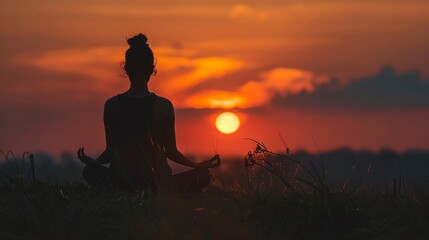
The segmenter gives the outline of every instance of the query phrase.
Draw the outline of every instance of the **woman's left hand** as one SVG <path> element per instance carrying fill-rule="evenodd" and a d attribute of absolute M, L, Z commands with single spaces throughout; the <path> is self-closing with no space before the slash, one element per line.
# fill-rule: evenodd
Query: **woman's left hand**
<path fill-rule="evenodd" d="M 220 166 L 220 157 L 218 154 L 216 155 L 210 159 L 202 162 L 198 163 L 197 168 L 212 168 Z"/>
<path fill-rule="evenodd" d="M 79 148 L 77 152 L 78 157 L 80 161 L 87 165 L 92 165 L 95 161 L 94 159 L 88 156 L 84 153 L 84 148 L 82 147 L 83 148 Z"/>

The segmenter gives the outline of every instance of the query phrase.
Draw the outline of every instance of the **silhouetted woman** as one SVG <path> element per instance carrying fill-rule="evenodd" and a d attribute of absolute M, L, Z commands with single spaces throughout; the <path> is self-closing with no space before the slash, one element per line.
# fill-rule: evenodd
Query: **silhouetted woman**
<path fill-rule="evenodd" d="M 124 69 L 129 78 L 131 84 L 129 90 L 107 100 L 104 107 L 104 121 L 106 141 L 106 150 L 95 160 L 86 155 L 83 148 L 78 149 L 78 158 L 86 165 L 83 171 L 83 177 L 90 186 L 106 187 L 111 186 L 117 189 L 126 190 L 149 189 L 155 192 L 161 189 L 170 189 L 174 188 L 179 191 L 199 191 L 209 183 L 210 177 L 208 169 L 220 165 L 220 160 L 218 155 L 209 160 L 198 163 L 193 162 L 183 155 L 176 147 L 175 130 L 175 121 L 173 105 L 168 99 L 158 96 L 148 90 L 148 82 L 152 75 L 156 74 L 153 52 L 147 43 L 146 35 L 140 34 L 127 40 L 130 47 L 126 52 Z M 194 168 L 193 170 L 173 176 L 171 169 L 167 162 L 167 158 L 177 163 Z M 109 169 L 101 165 L 110 163 Z"/>

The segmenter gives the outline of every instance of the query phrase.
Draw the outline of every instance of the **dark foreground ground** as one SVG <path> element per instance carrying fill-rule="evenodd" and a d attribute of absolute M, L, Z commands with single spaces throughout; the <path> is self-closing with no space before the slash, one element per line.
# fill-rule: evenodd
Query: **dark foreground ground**
<path fill-rule="evenodd" d="M 215 178 L 203 193 L 195 194 L 161 193 L 154 195 L 149 192 L 117 192 L 89 189 L 85 184 L 78 182 L 62 184 L 56 184 L 31 178 L 31 169 L 18 171 L 14 174 L 2 174 L 0 178 L 0 239 L 429 239 L 429 191 L 426 185 L 405 181 L 402 175 L 387 178 L 384 184 L 376 184 L 363 180 L 359 183 L 352 183 L 349 178 L 341 182 L 330 183 L 329 179 L 337 179 L 326 172 L 324 164 L 298 163 L 284 155 L 277 156 L 262 148 L 248 155 L 245 162 L 228 170 L 214 172 Z M 372 171 L 370 167 L 365 167 L 367 176 Z"/>

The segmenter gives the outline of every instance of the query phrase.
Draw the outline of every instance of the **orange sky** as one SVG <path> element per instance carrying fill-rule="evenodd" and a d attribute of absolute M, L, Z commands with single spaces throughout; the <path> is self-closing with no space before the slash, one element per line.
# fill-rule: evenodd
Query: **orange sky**
<path fill-rule="evenodd" d="M 429 149 L 429 131 L 425 123 L 429 121 L 428 79 L 429 75 L 429 15 L 429 4 L 425 1 L 290 1 L 286 4 L 281 0 L 236 2 L 226 1 L 207 2 L 195 1 L 96 1 L 52 1 L 9 0 L 1 2 L 0 19 L 0 84 L 1 132 L 0 149 L 17 151 L 47 151 L 55 154 L 85 146 L 92 155 L 103 150 L 104 144 L 102 113 L 103 104 L 106 99 L 127 89 L 128 81 L 120 67 L 127 46 L 124 38 L 140 32 L 146 33 L 157 60 L 158 73 L 150 82 L 151 90 L 170 99 L 176 108 L 178 143 L 183 152 L 190 154 L 208 154 L 243 155 L 254 146 L 243 138 L 252 138 L 263 141 L 270 147 L 276 150 L 285 148 L 279 133 L 290 147 L 315 150 L 314 138 L 322 150 L 346 146 L 353 148 L 375 150 L 386 147 L 401 151 L 408 149 Z M 225 109 L 238 113 L 242 120 L 242 125 L 236 134 L 223 135 L 214 128 L 214 116 Z M 393 70 L 379 70 L 388 65 Z"/>

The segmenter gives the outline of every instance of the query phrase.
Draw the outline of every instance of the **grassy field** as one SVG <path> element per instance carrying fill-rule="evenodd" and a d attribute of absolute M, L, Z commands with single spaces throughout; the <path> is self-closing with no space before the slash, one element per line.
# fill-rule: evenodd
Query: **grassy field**
<path fill-rule="evenodd" d="M 53 184 L 32 179 L 31 168 L 34 164 L 33 158 L 13 159 L 4 155 L 17 169 L 16 175 L 2 174 L 0 184 L 0 239 L 429 239 L 429 190 L 410 183 L 405 184 L 400 176 L 386 183 L 384 188 L 373 187 L 371 183 L 353 184 L 346 182 L 339 184 L 330 184 L 328 174 L 324 169 L 323 162 L 303 164 L 287 154 L 281 155 L 269 151 L 259 143 L 255 150 L 247 155 L 240 167 L 242 173 L 240 182 L 225 178 L 229 173 L 216 174 L 212 182 L 203 193 L 196 194 L 160 193 L 155 195 L 148 192 L 116 192 L 90 189 L 82 183 Z M 29 162 L 29 171 L 24 169 L 24 160 Z M 237 168 L 229 172 L 237 177 Z"/>

